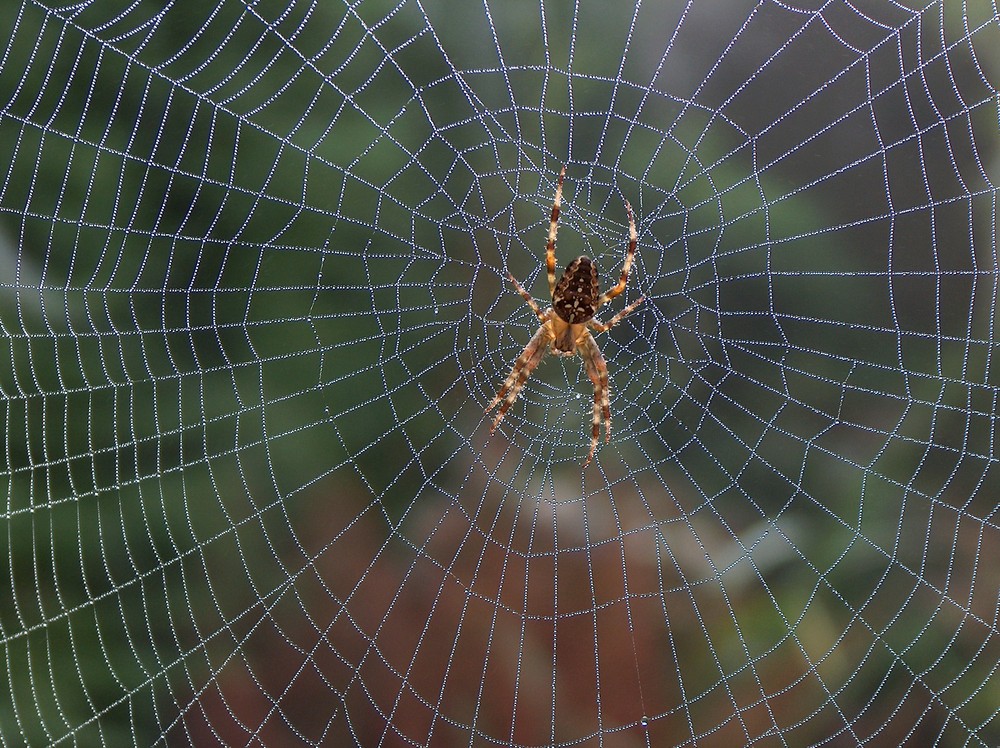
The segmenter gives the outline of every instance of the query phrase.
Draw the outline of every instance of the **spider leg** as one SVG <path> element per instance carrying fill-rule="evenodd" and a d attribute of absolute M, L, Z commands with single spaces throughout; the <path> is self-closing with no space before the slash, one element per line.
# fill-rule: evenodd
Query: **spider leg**
<path fill-rule="evenodd" d="M 637 234 L 633 211 L 627 199 L 625 203 L 629 221 L 629 241 L 625 259 L 620 279 L 617 285 L 602 294 L 597 303 L 598 308 L 623 292 L 626 286 L 628 277 L 635 254 L 637 243 Z"/>
<path fill-rule="evenodd" d="M 531 339 L 515 362 L 510 373 L 497 393 L 484 412 L 488 412 L 503 401 L 489 431 L 493 432 L 502 420 L 506 412 L 515 401 L 517 397 L 531 373 L 545 356 L 552 338 L 547 326 L 543 324 Z"/>
<path fill-rule="evenodd" d="M 605 441 L 610 442 L 611 420 L 608 390 L 608 375 L 606 362 L 595 340 L 589 332 L 585 332 L 584 336 L 578 344 L 589 377 L 594 389 L 594 399 L 591 442 L 588 455 L 583 465 L 584 469 L 592 461 L 599 441 L 601 418 L 603 418 L 605 426 Z"/>
<path fill-rule="evenodd" d="M 645 297 L 641 296 L 636 300 L 614 316 L 605 324 L 600 323 L 594 318 L 590 321 L 590 325 L 596 332 L 601 333 L 605 332 L 614 326 L 641 304 Z"/>
<path fill-rule="evenodd" d="M 538 305 L 532 297 L 521 285 L 512 274 L 508 273 L 508 278 L 514 285 L 519 294 L 523 297 L 540 321 L 544 322 L 548 319 L 545 313 L 542 312 Z"/>
<path fill-rule="evenodd" d="M 563 166 L 558 178 L 555 196 L 551 213 L 549 233 L 546 248 L 546 257 L 549 291 L 550 297 L 554 294 L 556 285 L 556 264 L 555 247 L 560 211 L 562 190 L 566 167 Z"/>

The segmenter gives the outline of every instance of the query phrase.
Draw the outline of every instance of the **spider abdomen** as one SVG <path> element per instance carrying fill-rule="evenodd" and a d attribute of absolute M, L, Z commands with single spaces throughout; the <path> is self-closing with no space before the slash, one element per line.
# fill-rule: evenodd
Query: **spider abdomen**
<path fill-rule="evenodd" d="M 586 256 L 580 256 L 569 264 L 555 288 L 552 298 L 552 305 L 557 315 L 569 324 L 583 324 L 592 318 L 596 312 L 599 293 L 597 271 L 591 259 Z"/>

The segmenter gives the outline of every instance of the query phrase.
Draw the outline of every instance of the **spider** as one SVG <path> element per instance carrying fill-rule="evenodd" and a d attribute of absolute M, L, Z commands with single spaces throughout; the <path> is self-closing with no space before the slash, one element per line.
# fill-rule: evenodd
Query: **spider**
<path fill-rule="evenodd" d="M 553 355 L 570 356 L 579 352 L 594 389 L 594 399 L 591 444 L 584 468 L 592 461 L 598 443 L 602 417 L 605 425 L 605 442 L 610 441 L 611 422 L 606 361 L 588 327 L 599 333 L 609 330 L 637 307 L 645 298 L 641 296 L 603 324 L 594 318 L 597 310 L 624 291 L 637 246 L 637 234 L 632 208 L 626 199 L 625 204 L 629 222 L 629 241 L 619 283 L 603 294 L 599 294 L 597 272 L 593 262 L 588 256 L 581 256 L 570 262 L 557 284 L 555 248 L 564 176 L 566 169 L 564 165 L 559 175 L 551 215 L 546 252 L 547 275 L 552 305 L 543 312 L 532 297 L 509 272 L 508 277 L 542 324 L 521 353 L 503 384 L 484 412 L 488 412 L 502 402 L 490 430 L 492 434 L 515 400 L 532 372 L 550 350 Z"/>

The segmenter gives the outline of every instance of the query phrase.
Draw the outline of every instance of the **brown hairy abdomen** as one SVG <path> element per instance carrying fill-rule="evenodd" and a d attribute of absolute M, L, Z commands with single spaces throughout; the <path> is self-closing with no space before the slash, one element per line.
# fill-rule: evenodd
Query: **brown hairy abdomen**
<path fill-rule="evenodd" d="M 599 297 L 598 281 L 596 268 L 589 257 L 580 256 L 568 265 L 553 294 L 552 306 L 560 318 L 571 324 L 581 324 L 592 318 L 596 311 L 596 304 Z"/>

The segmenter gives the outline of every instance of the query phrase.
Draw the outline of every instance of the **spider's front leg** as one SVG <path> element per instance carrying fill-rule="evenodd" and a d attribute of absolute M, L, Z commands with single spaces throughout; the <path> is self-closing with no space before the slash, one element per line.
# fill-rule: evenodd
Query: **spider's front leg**
<path fill-rule="evenodd" d="M 531 339 L 515 362 L 510 373 L 497 393 L 484 412 L 490 411 L 503 401 L 490 428 L 491 433 L 495 430 L 504 417 L 506 412 L 514 402 L 534 368 L 539 364 L 546 354 L 553 337 L 548 325 L 544 323 L 547 312 L 540 315 L 543 323 Z"/>
<path fill-rule="evenodd" d="M 583 465 L 584 469 L 592 461 L 599 441 L 600 427 L 602 416 L 605 424 L 605 441 L 610 442 L 611 424 L 610 407 L 608 389 L 608 374 L 606 362 L 596 342 L 590 333 L 586 332 L 584 338 L 578 343 L 578 348 L 584 361 L 586 370 L 594 388 L 594 399 L 591 443 L 588 455 Z"/>

